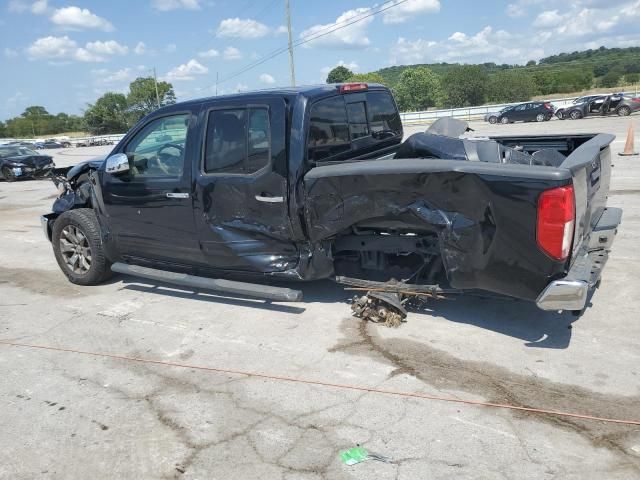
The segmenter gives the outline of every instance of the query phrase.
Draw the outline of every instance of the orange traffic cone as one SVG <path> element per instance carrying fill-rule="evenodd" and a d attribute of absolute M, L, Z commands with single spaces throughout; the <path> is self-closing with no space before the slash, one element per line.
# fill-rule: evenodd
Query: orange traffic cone
<path fill-rule="evenodd" d="M 628 131 L 627 137 L 624 150 L 618 154 L 621 156 L 631 156 L 639 154 L 634 150 L 634 135 L 633 122 L 631 122 L 629 126 Z"/>

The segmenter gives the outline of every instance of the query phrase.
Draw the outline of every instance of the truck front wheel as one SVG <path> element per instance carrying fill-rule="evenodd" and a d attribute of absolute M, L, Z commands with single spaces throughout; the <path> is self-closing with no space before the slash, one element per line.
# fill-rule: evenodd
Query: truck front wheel
<path fill-rule="evenodd" d="M 52 238 L 52 243 L 55 256 L 58 263 L 63 272 L 72 283 L 80 285 L 98 285 L 112 275 L 110 267 L 111 265 L 105 255 L 100 233 L 100 227 L 94 212 L 90 209 L 83 208 L 65 212 L 56 219 L 53 227 Z"/>

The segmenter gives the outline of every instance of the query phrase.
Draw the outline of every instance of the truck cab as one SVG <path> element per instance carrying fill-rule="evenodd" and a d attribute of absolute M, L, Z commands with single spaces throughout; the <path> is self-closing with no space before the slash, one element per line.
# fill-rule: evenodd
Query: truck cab
<path fill-rule="evenodd" d="M 313 252 L 306 239 L 303 217 L 302 177 L 314 165 L 337 163 L 345 160 L 377 158 L 394 152 L 402 140 L 403 132 L 399 113 L 390 91 L 381 85 L 356 83 L 252 92 L 197 100 L 161 108 L 140 121 L 118 144 L 103 163 L 91 174 L 91 192 L 83 201 L 91 205 L 99 223 L 105 254 L 109 262 L 124 261 L 128 263 L 210 275 L 229 273 L 278 274 L 306 278 L 312 270 L 300 266 L 311 259 Z M 76 269 L 69 279 L 80 282 L 89 269 Z M 56 207 L 47 231 L 52 236 Z M 69 261 L 75 252 L 69 251 L 66 255 Z"/>

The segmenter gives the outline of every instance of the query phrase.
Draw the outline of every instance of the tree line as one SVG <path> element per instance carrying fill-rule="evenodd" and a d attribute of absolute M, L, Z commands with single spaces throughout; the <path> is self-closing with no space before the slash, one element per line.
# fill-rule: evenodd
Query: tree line
<path fill-rule="evenodd" d="M 512 103 L 530 100 L 533 96 L 580 91 L 594 86 L 594 75 L 592 71 L 577 69 L 563 69 L 528 71 L 524 68 L 516 69 L 501 69 L 489 74 L 485 65 L 456 65 L 446 69 L 443 73 L 437 74 L 431 69 L 423 66 L 405 67 L 396 82 L 392 84 L 378 72 L 355 74 L 343 66 L 338 66 L 329 72 L 327 83 L 359 81 L 382 84 L 390 87 L 401 111 L 421 111 L 432 107 L 445 108 L 456 108 L 482 105 L 488 103 Z M 618 86 L 620 78 L 614 79 L 604 76 L 597 85 L 610 88 Z M 637 74 L 626 74 L 626 81 L 631 83 L 638 81 Z"/>
<path fill-rule="evenodd" d="M 125 132 L 141 118 L 160 106 L 176 103 L 176 98 L 173 87 L 170 83 L 162 81 L 157 83 L 157 92 L 154 77 L 139 77 L 130 83 L 127 93 L 108 92 L 97 99 L 95 103 L 87 105 L 83 115 L 70 115 L 65 113 L 51 114 L 42 106 L 30 106 L 20 115 L 4 122 L 0 121 L 0 138 L 28 138 L 45 137 L 67 132 L 84 131 L 97 135 Z"/>
<path fill-rule="evenodd" d="M 619 86 L 637 84 L 640 80 L 640 47 L 618 48 L 601 47 L 578 52 L 565 53 L 543 58 L 538 61 L 531 60 L 524 65 L 497 64 L 492 62 L 472 65 L 441 63 L 388 67 L 366 74 L 355 74 L 343 66 L 336 67 L 329 74 L 327 82 L 362 80 L 384 84 L 392 89 L 401 110 L 408 111 L 424 110 L 431 107 L 450 108 L 474 106 L 490 103 L 513 103 L 528 100 L 537 95 L 552 95 L 579 92 L 595 87 L 614 89 Z"/>

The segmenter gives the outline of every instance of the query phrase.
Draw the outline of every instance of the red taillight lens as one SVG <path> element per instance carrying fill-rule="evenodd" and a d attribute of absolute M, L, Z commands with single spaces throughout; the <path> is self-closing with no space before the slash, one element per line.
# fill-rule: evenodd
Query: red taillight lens
<path fill-rule="evenodd" d="M 537 224 L 537 244 L 547 254 L 557 260 L 564 260 L 569 256 L 575 223 L 575 202 L 573 186 L 564 186 L 544 191 L 538 199 Z"/>
<path fill-rule="evenodd" d="M 344 93 L 358 91 L 363 91 L 368 89 L 368 84 L 366 83 L 347 83 L 339 86 L 339 89 L 340 93 Z"/>
<path fill-rule="evenodd" d="M 552 104 L 548 103 L 546 103 L 545 102 L 544 107 L 549 110 L 553 110 L 553 108 Z"/>
<path fill-rule="evenodd" d="M 640 98 L 632 98 L 632 101 L 635 102 L 640 102 Z"/>

